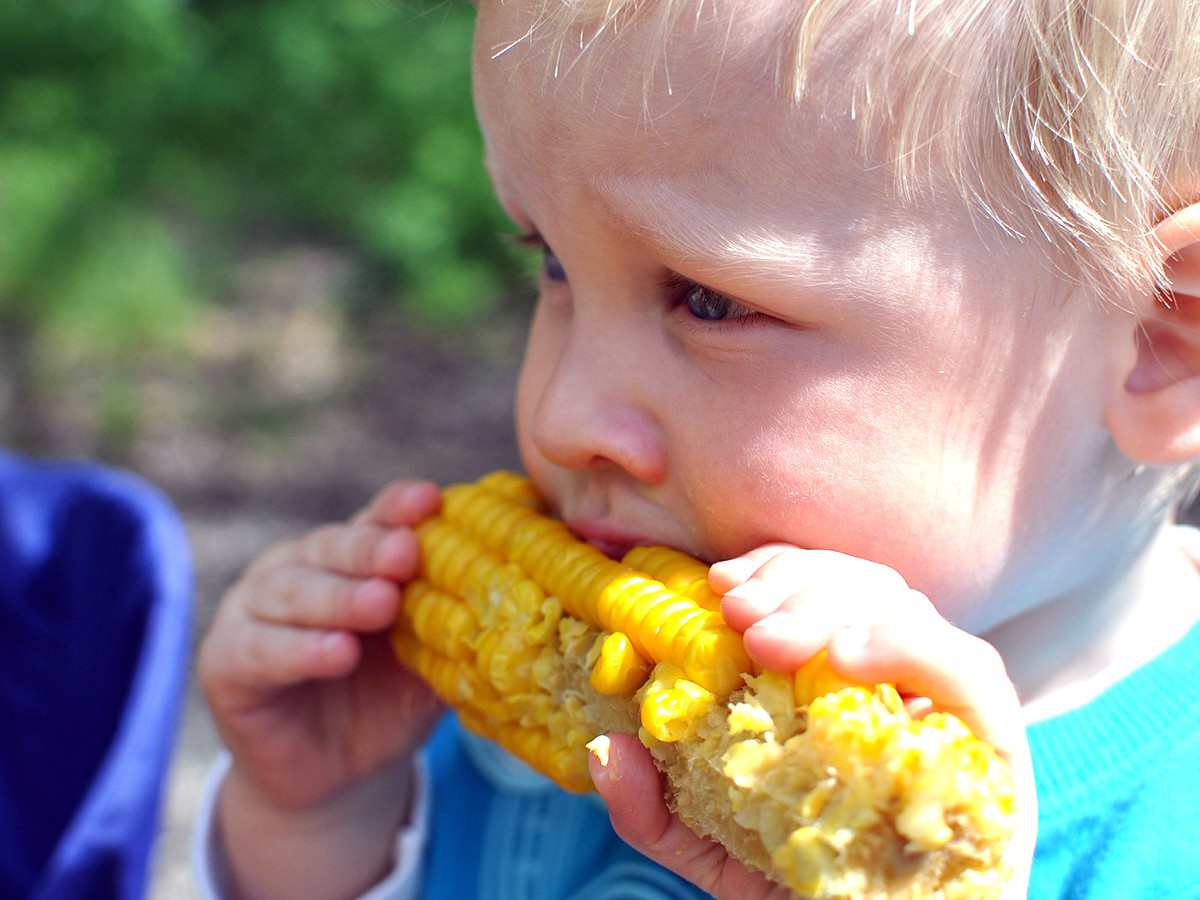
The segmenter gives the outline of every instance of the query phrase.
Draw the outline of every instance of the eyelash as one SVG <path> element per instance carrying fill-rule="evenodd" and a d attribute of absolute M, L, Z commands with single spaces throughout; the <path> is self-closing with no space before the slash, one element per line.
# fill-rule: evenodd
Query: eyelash
<path fill-rule="evenodd" d="M 684 277 L 673 272 L 666 281 L 666 288 L 674 308 L 683 308 L 697 321 L 716 324 L 731 325 L 747 324 L 760 316 L 758 312 L 741 304 L 721 293 Z M 703 315 L 692 303 L 703 303 L 710 307 L 714 304 L 722 305 L 726 315 Z"/>
<path fill-rule="evenodd" d="M 731 324 L 746 324 L 758 318 L 761 314 L 720 293 L 675 273 L 671 273 L 664 282 L 664 288 L 670 300 L 672 308 L 684 308 L 693 319 L 700 322 Z M 550 281 L 566 281 L 566 273 L 550 246 L 538 232 L 530 231 L 514 237 L 519 245 L 542 250 L 542 272 Z M 724 303 L 732 315 L 720 316 L 702 314 L 692 307 L 693 302 Z"/>
<path fill-rule="evenodd" d="M 536 230 L 532 230 L 510 237 L 520 247 L 527 247 L 542 253 L 541 272 L 551 281 L 566 281 L 565 272 L 550 246 Z"/>

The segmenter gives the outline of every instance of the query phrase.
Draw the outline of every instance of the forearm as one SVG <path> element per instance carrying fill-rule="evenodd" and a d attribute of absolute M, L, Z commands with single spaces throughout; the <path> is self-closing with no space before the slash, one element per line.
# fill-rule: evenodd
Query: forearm
<path fill-rule="evenodd" d="M 216 808 L 216 822 L 227 861 L 233 897 L 242 900 L 332 900 L 360 897 L 395 866 L 396 835 L 409 818 L 414 789 L 413 763 L 405 761 L 364 780 L 315 810 L 281 809 L 232 767 L 221 789 Z"/>

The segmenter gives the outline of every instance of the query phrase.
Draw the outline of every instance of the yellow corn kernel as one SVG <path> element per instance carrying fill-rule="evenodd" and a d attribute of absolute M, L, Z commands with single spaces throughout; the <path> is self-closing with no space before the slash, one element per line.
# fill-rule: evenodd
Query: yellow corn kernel
<path fill-rule="evenodd" d="M 797 706 L 806 706 L 817 698 L 850 687 L 861 687 L 856 683 L 846 678 L 833 670 L 828 661 L 826 650 L 822 650 L 801 666 L 793 675 L 793 690 L 794 700 Z"/>
<path fill-rule="evenodd" d="M 455 707 L 494 706 L 499 700 L 472 668 L 462 665 L 452 658 L 442 655 L 407 632 L 395 631 L 393 635 L 393 644 L 401 658 L 429 684 L 443 701 Z"/>
<path fill-rule="evenodd" d="M 414 635 L 423 643 L 436 649 L 442 654 L 461 660 L 473 660 L 475 653 L 475 636 L 478 630 L 478 620 L 466 604 L 457 602 L 454 596 L 439 590 L 425 582 L 416 582 L 407 590 L 404 610 Z"/>
<path fill-rule="evenodd" d="M 423 553 L 420 576 L 406 585 L 392 640 L 398 659 L 423 677 L 443 700 L 457 709 L 464 726 L 492 739 L 570 791 L 588 790 L 588 752 L 607 762 L 608 742 L 595 737 L 613 732 L 637 734 L 663 772 L 672 807 L 694 830 L 722 842 L 736 858 L 798 892 L 823 900 L 888 900 L 945 897 L 997 898 L 1008 873 L 1002 854 L 1016 819 L 1012 773 L 994 749 L 974 738 L 957 719 L 936 713 L 914 721 L 891 685 L 855 685 L 833 671 L 823 651 L 792 674 L 755 671 L 737 634 L 723 622 L 703 564 L 667 548 L 637 547 L 619 563 L 574 537 L 564 524 L 546 516 L 528 479 L 501 472 L 444 490 L 442 512 L 416 529 Z"/>
<path fill-rule="evenodd" d="M 541 502 L 531 481 L 527 478 L 517 473 L 506 470 L 498 470 L 487 474 L 480 478 L 478 484 L 482 487 L 500 494 L 523 505 L 535 510 L 541 510 Z"/>
<path fill-rule="evenodd" d="M 689 678 L 717 693 L 727 693 L 740 685 L 740 674 L 751 666 L 738 635 L 726 626 L 717 613 L 700 608 L 696 602 L 667 589 L 664 585 L 611 559 L 597 549 L 575 538 L 565 525 L 479 483 L 446 489 L 442 517 L 452 528 L 422 526 L 417 533 L 439 543 L 436 558 L 429 563 L 433 581 L 452 564 L 462 567 L 448 577 L 449 590 L 456 591 L 455 581 L 469 584 L 475 579 L 466 555 L 487 552 L 485 566 L 495 566 L 501 557 L 517 565 L 548 594 L 556 596 L 568 613 L 601 630 L 626 633 L 640 655 L 655 662 L 672 661 L 684 668 Z M 456 531 L 467 533 L 453 550 L 440 547 Z"/>
<path fill-rule="evenodd" d="M 609 695 L 632 695 L 645 681 L 651 670 L 649 662 L 637 652 L 627 635 L 621 632 L 612 632 L 601 639 L 596 660 L 591 671 L 590 684 L 599 693 Z"/>
<path fill-rule="evenodd" d="M 708 566 L 685 553 L 663 546 L 639 546 L 630 550 L 623 558 L 623 563 L 652 577 L 674 592 L 691 599 L 704 609 L 719 612 L 721 598 L 708 584 Z"/>
<path fill-rule="evenodd" d="M 600 762 L 602 766 L 607 766 L 611 747 L 611 740 L 608 735 L 599 735 L 587 743 L 586 748 L 595 755 Z"/>
<path fill-rule="evenodd" d="M 512 694 L 527 691 L 534 687 L 533 668 L 540 654 L 540 647 L 527 643 L 520 632 L 497 628 L 485 632 L 478 643 L 475 663 L 478 670 L 495 689 L 502 694 Z"/>
<path fill-rule="evenodd" d="M 714 707 L 715 695 L 688 679 L 680 679 L 670 687 L 659 691 L 647 692 L 641 704 L 641 725 L 659 741 L 670 743 L 676 742 L 693 733 L 697 722 Z"/>

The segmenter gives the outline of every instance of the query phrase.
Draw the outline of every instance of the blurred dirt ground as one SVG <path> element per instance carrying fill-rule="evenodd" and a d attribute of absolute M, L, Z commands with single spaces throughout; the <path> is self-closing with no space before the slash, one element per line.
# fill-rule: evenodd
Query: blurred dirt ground
<path fill-rule="evenodd" d="M 246 565 L 268 545 L 321 523 L 349 516 L 391 479 L 419 477 L 446 483 L 474 478 L 491 469 L 518 465 L 511 426 L 512 394 L 525 326 L 522 314 L 498 315 L 445 330 L 419 327 L 399 314 L 367 323 L 348 321 L 343 302 L 355 275 L 348 261 L 326 248 L 300 247 L 246 262 L 240 273 L 237 298 L 197 321 L 186 347 L 168 358 L 141 360 L 124 372 L 91 371 L 69 357 L 43 387 L 51 401 L 40 405 L 37 417 L 15 424 L 12 419 L 28 413 L 0 391 L 0 425 L 31 438 L 19 448 L 43 457 L 97 457 L 137 472 L 163 488 L 182 512 L 192 544 L 195 572 L 195 645 L 206 631 L 219 598 Z M 188 856 L 192 822 L 201 784 L 219 744 L 193 677 L 171 773 L 151 900 L 191 900 L 196 896 Z"/>

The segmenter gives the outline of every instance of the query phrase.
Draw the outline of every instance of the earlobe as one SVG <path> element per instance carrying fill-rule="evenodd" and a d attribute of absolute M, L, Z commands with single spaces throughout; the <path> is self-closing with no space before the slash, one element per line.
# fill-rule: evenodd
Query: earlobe
<path fill-rule="evenodd" d="M 1157 225 L 1154 236 L 1162 249 L 1164 288 L 1153 300 L 1151 308 L 1141 310 L 1135 324 L 1133 365 L 1124 374 L 1124 381 L 1109 404 L 1107 424 L 1118 446 L 1130 458 L 1145 465 L 1177 465 L 1200 459 L 1200 203 L 1178 211 Z"/>

